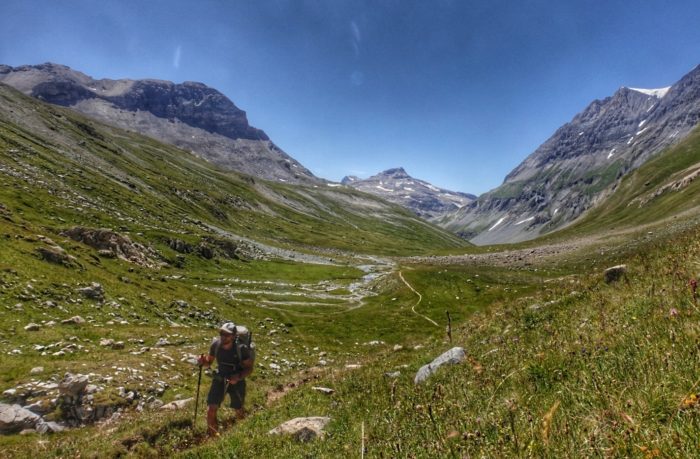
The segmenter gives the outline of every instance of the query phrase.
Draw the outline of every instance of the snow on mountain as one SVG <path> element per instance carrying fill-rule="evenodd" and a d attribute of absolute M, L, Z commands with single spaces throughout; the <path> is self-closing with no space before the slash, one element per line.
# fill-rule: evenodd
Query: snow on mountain
<path fill-rule="evenodd" d="M 659 98 L 663 98 L 671 88 L 671 86 L 655 89 L 628 88 L 628 89 Z"/>
<path fill-rule="evenodd" d="M 341 183 L 364 192 L 376 195 L 407 208 L 422 217 L 429 220 L 439 218 L 449 212 L 456 211 L 461 207 L 470 203 L 476 198 L 474 195 L 442 189 L 422 180 L 416 179 L 407 174 L 405 170 L 399 167 L 384 171 L 367 179 L 362 179 L 352 176 L 344 177 Z"/>

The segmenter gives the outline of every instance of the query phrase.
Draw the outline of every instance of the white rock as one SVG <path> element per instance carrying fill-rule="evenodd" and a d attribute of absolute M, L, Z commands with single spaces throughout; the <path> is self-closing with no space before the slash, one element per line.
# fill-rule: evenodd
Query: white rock
<path fill-rule="evenodd" d="M 300 441 L 307 441 L 317 437 L 323 437 L 324 433 L 323 430 L 330 421 L 332 419 L 328 417 L 307 417 L 303 418 L 299 417 L 288 421 L 269 431 L 268 434 L 275 435 L 285 434 L 292 435 Z"/>
<path fill-rule="evenodd" d="M 441 355 L 428 364 L 420 368 L 415 377 L 414 382 L 416 384 L 422 383 L 429 377 L 436 372 L 439 367 L 448 364 L 457 364 L 463 361 L 466 356 L 463 348 L 459 347 L 454 347 Z"/>
<path fill-rule="evenodd" d="M 323 387 L 316 386 L 312 387 L 312 390 L 318 391 L 324 394 L 329 395 L 333 394 L 335 392 L 333 389 L 324 387 Z"/>

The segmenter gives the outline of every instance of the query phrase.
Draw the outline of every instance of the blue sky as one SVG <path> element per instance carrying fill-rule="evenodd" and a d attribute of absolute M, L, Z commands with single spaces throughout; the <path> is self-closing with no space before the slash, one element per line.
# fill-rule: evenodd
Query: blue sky
<path fill-rule="evenodd" d="M 154 78 L 175 81 L 199 81 L 219 89 L 247 113 L 251 124 L 266 131 L 274 142 L 320 177 L 338 181 L 345 175 L 369 176 L 387 168 L 402 166 L 413 176 L 450 189 L 480 194 L 499 185 L 507 174 L 561 126 L 595 99 L 606 97 L 622 86 L 653 88 L 671 85 L 700 62 L 700 1 L 521 1 L 275 0 L 166 1 L 2 0 L 0 7 L 0 62 L 12 66 L 50 62 L 62 63 L 96 78 Z"/>

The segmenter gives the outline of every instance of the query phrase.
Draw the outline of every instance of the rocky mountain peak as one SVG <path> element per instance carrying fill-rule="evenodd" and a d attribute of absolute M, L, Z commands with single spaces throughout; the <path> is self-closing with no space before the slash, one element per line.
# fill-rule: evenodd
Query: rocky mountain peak
<path fill-rule="evenodd" d="M 569 122 L 561 127 L 507 176 L 501 186 L 483 195 L 474 203 L 461 209 L 443 221 L 443 225 L 479 244 L 520 241 L 533 238 L 568 224 L 612 191 L 622 176 L 644 163 L 649 158 L 682 139 L 700 122 L 700 65 L 670 87 L 652 90 L 622 87 L 612 95 L 601 100 L 595 100 Z"/>
<path fill-rule="evenodd" d="M 397 167 L 386 170 L 366 179 L 362 179 L 352 176 L 344 177 L 341 183 L 347 186 L 378 196 L 407 208 L 423 218 L 431 220 L 441 218 L 444 214 L 454 211 L 476 199 L 474 195 L 442 189 L 422 180 L 413 178 L 401 167 Z"/>
<path fill-rule="evenodd" d="M 318 180 L 313 174 L 273 144 L 265 132 L 249 125 L 245 112 L 219 91 L 200 82 L 189 81 L 179 84 L 164 80 L 150 79 L 135 80 L 127 79 L 95 79 L 64 65 L 47 63 L 39 65 L 0 66 L 0 82 L 10 85 L 27 94 L 50 103 L 69 107 L 86 115 L 126 129 L 133 130 L 190 151 L 218 165 L 262 178 L 281 181 Z"/>

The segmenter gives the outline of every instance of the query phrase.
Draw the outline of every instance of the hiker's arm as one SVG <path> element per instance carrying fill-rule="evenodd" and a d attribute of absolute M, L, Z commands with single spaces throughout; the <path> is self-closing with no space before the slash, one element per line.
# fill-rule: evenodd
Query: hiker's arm
<path fill-rule="evenodd" d="M 198 363 L 201 367 L 202 366 L 210 367 L 215 358 L 213 355 L 207 355 L 201 354 L 198 359 Z"/>
<path fill-rule="evenodd" d="M 251 359 L 241 361 L 241 367 L 242 367 L 241 371 L 237 373 L 229 378 L 229 383 L 234 384 L 250 375 L 253 371 L 254 364 L 252 359 Z"/>

